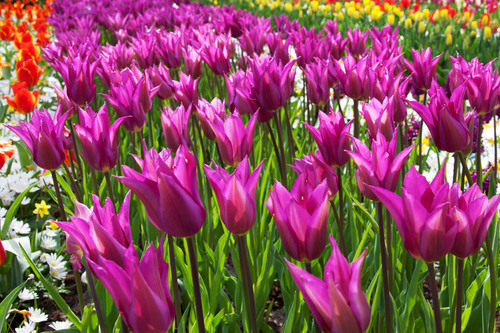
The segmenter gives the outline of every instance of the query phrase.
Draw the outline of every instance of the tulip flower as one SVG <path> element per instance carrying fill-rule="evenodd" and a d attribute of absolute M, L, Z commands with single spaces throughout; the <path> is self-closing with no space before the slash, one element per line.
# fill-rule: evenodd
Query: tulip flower
<path fill-rule="evenodd" d="M 36 62 L 32 59 L 25 60 L 16 62 L 16 73 L 18 81 L 26 82 L 27 86 L 31 87 L 37 84 L 43 72 L 43 68 L 39 68 Z"/>
<path fill-rule="evenodd" d="M 128 192 L 123 201 L 120 210 L 118 214 L 115 213 L 114 205 L 110 198 L 105 199 L 105 204 L 101 206 L 100 200 L 98 196 L 92 195 L 93 206 L 90 208 L 81 203 L 75 202 L 75 215 L 70 218 L 72 222 L 55 222 L 66 233 L 66 251 L 71 254 L 71 260 L 73 267 L 78 271 L 81 267 L 81 260 L 84 255 L 89 259 L 95 261 L 100 257 L 113 261 L 123 266 L 124 261 L 124 253 L 129 248 L 134 248 L 133 244 L 129 218 L 129 213 L 131 192 Z"/>
<path fill-rule="evenodd" d="M 31 119 L 31 123 L 20 121 L 20 127 L 5 125 L 22 139 L 30 151 L 33 157 L 33 161 L 41 168 L 49 170 L 55 170 L 63 163 L 65 156 L 65 150 L 71 146 L 71 138 L 65 136 L 65 129 L 64 125 L 69 113 L 62 115 L 56 113 L 53 119 L 46 109 L 41 110 L 43 111 L 35 110 Z"/>
<path fill-rule="evenodd" d="M 308 181 L 306 174 L 300 174 L 290 192 L 280 183 L 276 180 L 267 200 L 266 205 L 273 217 L 280 235 L 284 249 L 293 258 L 300 261 L 309 262 L 319 257 L 325 248 L 327 237 L 328 209 L 328 189 L 325 181 L 314 187 L 312 183 Z"/>
<path fill-rule="evenodd" d="M 316 105 L 321 106 L 328 102 L 330 97 L 330 86 L 328 80 L 328 64 L 326 61 L 322 61 L 317 58 L 316 57 L 316 61 L 308 63 L 303 70 L 306 78 L 307 84 L 307 97 L 312 103 Z"/>
<path fill-rule="evenodd" d="M 372 97 L 372 92 L 373 88 L 376 84 L 377 76 L 374 70 L 368 66 L 370 54 L 356 61 L 356 59 L 350 55 L 343 58 L 343 66 L 337 60 L 333 59 L 333 66 L 335 74 L 339 82 L 339 85 L 343 93 L 349 97 L 356 100 L 366 100 Z"/>
<path fill-rule="evenodd" d="M 117 164 L 118 160 L 117 132 L 120 126 L 128 117 L 118 118 L 112 126 L 110 126 L 108 112 L 106 104 L 104 104 L 97 114 L 89 107 L 85 111 L 81 109 L 79 113 L 80 117 L 80 124 L 75 124 L 75 131 L 82 145 L 82 154 L 85 161 L 94 169 L 103 172 L 107 172 Z"/>
<path fill-rule="evenodd" d="M 195 80 L 190 76 L 180 71 L 179 80 L 180 81 L 172 80 L 174 87 L 174 96 L 176 100 L 180 103 L 186 108 L 192 105 L 196 106 L 199 98 L 197 89 L 198 85 L 198 79 Z"/>
<path fill-rule="evenodd" d="M 164 33 L 164 32 L 158 35 L 156 47 L 155 50 L 168 68 L 173 69 L 180 67 L 182 60 L 182 36 L 177 32 L 172 32 Z"/>
<path fill-rule="evenodd" d="M 351 30 L 349 27 L 346 35 L 348 40 L 347 47 L 350 55 L 356 58 L 364 55 L 366 51 L 366 43 L 369 32 L 367 31 L 363 31 L 356 29 Z"/>
<path fill-rule="evenodd" d="M 234 167 L 246 156 L 250 154 L 253 145 L 254 131 L 258 115 L 258 112 L 252 116 L 248 122 L 246 127 L 246 129 L 238 112 L 233 112 L 224 121 L 216 116 L 214 122 L 210 123 L 211 128 L 215 135 L 220 152 L 224 163 Z"/>
<path fill-rule="evenodd" d="M 202 72 L 202 59 L 198 51 L 192 47 L 188 47 L 184 48 L 182 52 L 183 52 L 184 66 L 184 72 L 189 75 L 194 79 L 198 79 Z"/>
<path fill-rule="evenodd" d="M 155 66 L 150 67 L 149 71 L 150 77 L 151 75 L 151 80 L 154 86 L 159 86 L 159 91 L 158 89 L 157 96 L 162 100 L 166 100 L 171 99 L 174 95 L 174 86 L 168 69 L 161 62 L 157 67 Z"/>
<path fill-rule="evenodd" d="M 96 276 L 103 284 L 115 302 L 120 313 L 127 326 L 132 332 L 151 333 L 164 333 L 171 327 L 175 316 L 175 311 L 168 284 L 168 265 L 163 259 L 163 247 L 154 248 L 153 242 L 146 250 L 140 262 L 133 247 L 125 251 L 123 265 L 102 257 L 88 261 L 90 267 Z"/>
<path fill-rule="evenodd" d="M 430 131 L 435 144 L 441 150 L 449 152 L 455 152 L 465 150 L 471 139 L 471 134 L 465 120 L 462 106 L 465 89 L 464 83 L 453 92 L 450 99 L 447 98 L 443 89 L 434 81 L 432 87 L 429 91 L 430 95 L 430 101 L 427 107 L 416 101 L 408 101 L 408 104 L 420 115 Z"/>
<path fill-rule="evenodd" d="M 362 109 L 362 114 L 365 119 L 371 139 L 375 138 L 377 135 L 377 133 L 382 133 L 387 141 L 391 140 L 395 131 L 394 119 L 393 114 L 393 109 L 391 109 L 391 103 L 394 103 L 392 98 L 386 98 L 381 104 L 377 99 L 373 99 L 368 103 L 363 104 Z"/>
<path fill-rule="evenodd" d="M 144 159 L 134 156 L 136 161 L 142 169 L 142 174 L 127 166 L 123 166 L 124 177 L 115 177 L 135 193 L 143 203 L 150 221 L 159 229 L 174 237 L 189 237 L 195 235 L 201 228 L 204 222 L 206 214 L 199 195 L 196 177 L 196 162 L 194 156 L 185 145 L 181 145 L 177 150 L 174 158 L 169 150 L 164 149 L 159 153 L 152 149 L 144 154 Z"/>
<path fill-rule="evenodd" d="M 12 147 L 11 142 L 0 142 L 0 169 L 3 167 L 7 160 L 13 156 L 15 152 L 15 149 Z"/>
<path fill-rule="evenodd" d="M 363 142 L 356 138 L 352 137 L 354 152 L 347 152 L 357 166 L 356 175 L 358 186 L 363 195 L 374 201 L 379 201 L 376 195 L 366 186 L 369 185 L 386 189 L 394 192 L 398 184 L 400 171 L 404 162 L 410 153 L 414 146 L 407 147 L 397 155 L 397 131 L 394 131 L 391 141 L 387 141 L 383 134 L 379 131 L 376 135 L 376 138 L 372 140 L 371 145 L 372 153 Z"/>
<path fill-rule="evenodd" d="M 190 141 L 189 125 L 189 121 L 191 114 L 191 106 L 187 110 L 181 105 L 174 110 L 168 106 L 164 107 L 161 116 L 161 123 L 166 142 L 167 147 L 172 150 L 176 150 L 182 143 L 189 145 Z"/>
<path fill-rule="evenodd" d="M 475 184 L 464 193 L 460 189 L 457 182 L 451 187 L 450 194 L 450 217 L 458 226 L 458 230 L 456 238 L 450 252 L 456 256 L 461 258 L 465 258 L 474 254 L 480 249 L 485 240 L 488 229 L 500 203 L 500 195 L 496 195 L 489 199 L 486 195 L 482 193 L 477 184 Z"/>
<path fill-rule="evenodd" d="M 11 85 L 12 91 L 14 96 L 13 97 L 5 95 L 8 105 L 13 108 L 18 112 L 23 114 L 27 114 L 31 113 L 34 109 L 38 101 L 40 94 L 38 88 L 32 91 L 28 90 L 26 82 L 18 82 Z"/>
<path fill-rule="evenodd" d="M 296 63 L 292 61 L 284 65 L 276 59 L 271 57 L 262 56 L 261 58 L 255 58 L 250 62 L 253 78 L 252 95 L 263 111 L 275 111 L 282 107 L 288 99 L 292 96 L 295 76 L 295 70 L 291 70 L 292 66 Z"/>
<path fill-rule="evenodd" d="M 63 90 L 56 85 L 53 86 L 57 97 L 58 107 L 63 114 L 67 112 L 71 113 L 70 114 L 67 118 L 71 118 L 77 113 L 77 109 L 76 107 L 69 99 L 66 92 L 66 89 Z"/>
<path fill-rule="evenodd" d="M 81 107 L 84 107 L 95 99 L 95 89 L 94 76 L 98 65 L 98 61 L 91 62 L 88 56 L 83 58 L 79 56 L 72 58 L 63 58 L 63 61 L 57 60 L 54 66 L 60 73 L 65 83 L 69 99 L 75 104 Z"/>
<path fill-rule="evenodd" d="M 237 235 L 243 235 L 252 228 L 255 222 L 256 213 L 255 192 L 263 162 L 250 174 L 248 156 L 246 156 L 236 168 L 233 174 L 229 174 L 224 168 L 220 167 L 214 162 L 215 170 L 210 168 L 208 165 L 204 165 L 205 172 L 219 204 L 220 213 L 221 219 L 230 232 Z"/>
<path fill-rule="evenodd" d="M 230 72 L 231 67 L 230 58 L 230 54 L 227 45 L 220 43 L 216 43 L 216 45 L 205 44 L 201 52 L 201 56 L 205 62 L 215 75 L 221 76 L 226 74 Z"/>
<path fill-rule="evenodd" d="M 329 200 L 333 199 L 338 191 L 338 181 L 335 169 L 324 162 L 320 154 L 318 152 L 316 155 L 310 152 L 310 156 L 304 155 L 303 159 L 295 159 L 295 165 L 289 165 L 298 175 L 305 174 L 307 179 L 315 187 L 322 183 L 326 178 L 326 183 L 327 183 Z"/>
<path fill-rule="evenodd" d="M 319 130 L 308 124 L 304 123 L 316 142 L 323 159 L 329 166 L 339 167 L 345 164 L 349 161 L 349 157 L 346 151 L 350 150 L 349 137 L 348 137 L 352 121 L 346 124 L 344 122 L 343 114 L 335 113 L 332 109 L 328 115 L 322 112 L 319 113 L 320 123 Z"/>
<path fill-rule="evenodd" d="M 237 70 L 236 72 L 232 74 L 230 79 L 225 75 L 225 80 L 228 96 L 228 105 L 231 112 L 237 110 L 241 114 L 255 114 L 259 108 L 257 101 L 253 98 L 251 90 L 252 75 L 250 71 Z M 270 111 L 265 112 L 260 109 L 258 121 L 261 122 L 265 122 L 271 119 L 275 115 Z"/>
<path fill-rule="evenodd" d="M 149 32 L 143 32 L 136 37 L 138 38 L 132 37 L 132 42 L 130 45 L 134 52 L 137 60 L 137 64 L 140 68 L 144 70 L 153 66 L 157 62 L 157 58 L 155 50 L 156 42 L 153 33 Z"/>
<path fill-rule="evenodd" d="M 322 280 L 284 259 L 296 284 L 318 324 L 324 332 L 347 333 L 364 332 L 369 327 L 371 311 L 361 286 L 362 268 L 366 254 L 366 250 L 350 266 L 347 260 L 341 253 L 335 240 L 330 235 L 330 241 L 332 245 L 332 254 L 326 265 L 323 280 Z"/>
<path fill-rule="evenodd" d="M 121 72 L 122 82 L 116 85 L 112 85 L 109 91 L 109 95 L 103 94 L 103 95 L 113 108 L 120 118 L 130 116 L 123 123 L 124 128 L 131 132 L 136 132 L 142 129 L 146 121 L 146 113 L 152 108 L 152 99 L 161 87 L 152 87 L 151 82 L 147 74 L 142 75 L 139 79 L 136 76 L 129 68 Z"/>
<path fill-rule="evenodd" d="M 484 115 L 496 110 L 499 105 L 500 107 L 500 76 L 492 71 L 481 71 L 470 78 L 467 82 L 467 94 L 470 105 L 479 115 Z"/>
<path fill-rule="evenodd" d="M 1 239 L 0 242 L 0 267 L 5 262 L 6 258 L 6 253 L 3 246 Z"/>
<path fill-rule="evenodd" d="M 206 100 L 202 98 L 199 102 L 196 109 L 200 124 L 205 135 L 208 139 L 212 141 L 216 141 L 216 136 L 212 128 L 211 123 L 215 122 L 218 117 L 221 121 L 225 121 L 226 117 L 225 108 L 225 102 L 216 97 L 210 103 Z"/>
<path fill-rule="evenodd" d="M 420 175 L 412 165 L 410 171 L 406 174 L 400 196 L 388 190 L 368 185 L 368 187 L 386 207 L 392 216 L 401 235 L 405 248 L 414 258 L 428 262 L 439 260 L 449 253 L 454 244 L 459 225 L 448 218 L 449 204 L 449 184 L 444 182 L 444 164 L 433 181 L 429 184 L 424 176 Z"/>
<path fill-rule="evenodd" d="M 403 57 L 402 59 L 404 63 L 408 69 L 411 75 L 411 79 L 413 84 L 416 88 L 424 91 L 428 91 L 431 87 L 433 80 L 437 79 L 436 73 L 437 65 L 439 61 L 442 54 L 432 58 L 432 51 L 430 47 L 429 47 L 424 51 L 423 47 L 420 53 L 412 48 L 411 54 L 412 52 L 413 63 Z"/>

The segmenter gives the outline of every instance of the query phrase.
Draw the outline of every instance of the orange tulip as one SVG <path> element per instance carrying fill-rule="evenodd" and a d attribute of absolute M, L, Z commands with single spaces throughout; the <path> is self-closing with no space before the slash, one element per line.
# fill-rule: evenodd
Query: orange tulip
<path fill-rule="evenodd" d="M 29 59 L 33 59 L 36 63 L 40 62 L 42 58 L 40 56 L 40 47 L 36 46 L 31 43 L 27 43 L 22 45 L 17 56 L 20 62 L 21 61 L 27 60 Z"/>
<path fill-rule="evenodd" d="M 6 99 L 8 104 L 18 112 L 20 113 L 27 114 L 32 112 L 38 101 L 40 95 L 38 89 L 35 89 L 32 93 L 29 89 L 28 91 L 26 82 L 17 82 L 11 86 L 13 91 L 14 97 L 8 96 L 4 96 Z"/>
<path fill-rule="evenodd" d="M 12 147 L 11 142 L 0 142 L 0 169 L 2 168 L 7 160 L 14 155 L 15 151 L 14 147 Z"/>
<path fill-rule="evenodd" d="M 0 21 L 0 39 L 4 41 L 11 41 L 14 39 L 15 33 L 15 28 L 12 24 L 10 20 L 3 20 L 5 21 Z"/>
<path fill-rule="evenodd" d="M 32 59 L 27 59 L 25 60 L 21 60 L 17 62 L 16 67 L 16 72 L 18 81 L 26 82 L 27 86 L 31 87 L 37 84 L 43 72 L 43 68 L 39 68 L 36 62 Z"/>

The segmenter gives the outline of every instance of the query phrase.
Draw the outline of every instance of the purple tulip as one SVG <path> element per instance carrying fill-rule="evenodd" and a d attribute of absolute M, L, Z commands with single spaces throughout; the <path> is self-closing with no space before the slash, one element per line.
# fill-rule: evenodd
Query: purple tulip
<path fill-rule="evenodd" d="M 182 48 L 183 44 L 182 39 L 179 32 L 163 32 L 158 34 L 157 39 L 155 50 L 164 63 L 168 68 L 173 69 L 180 67 L 182 60 Z"/>
<path fill-rule="evenodd" d="M 328 202 L 328 189 L 325 180 L 316 187 L 309 181 L 306 174 L 300 174 L 290 192 L 276 180 L 267 200 L 266 205 L 274 219 L 281 238 L 282 244 L 286 252 L 294 259 L 301 261 L 309 262 L 319 257 L 325 248 L 327 237 L 328 211 L 329 207 Z"/>
<path fill-rule="evenodd" d="M 363 292 L 361 281 L 363 264 L 366 254 L 366 250 L 350 266 L 347 260 L 341 253 L 335 240 L 330 235 L 330 241 L 332 245 L 332 254 L 326 265 L 323 280 L 322 280 L 284 259 L 296 284 L 318 324 L 324 332 L 347 333 L 362 333 L 369 327 L 371 313 L 370 307 Z"/>
<path fill-rule="evenodd" d="M 338 80 L 342 92 L 350 98 L 359 100 L 362 99 L 366 100 L 372 97 L 373 86 L 376 85 L 377 76 L 374 70 L 368 66 L 369 58 L 370 54 L 356 61 L 356 59 L 350 55 L 343 58 L 343 66 L 337 60 L 333 59 L 333 71 Z"/>
<path fill-rule="evenodd" d="M 56 85 L 53 85 L 56 94 L 58 103 L 58 107 L 60 110 L 60 112 L 64 114 L 64 113 L 68 112 L 70 113 L 68 117 L 68 118 L 72 118 L 77 112 L 76 107 L 69 99 L 66 92 L 66 89 L 63 90 Z"/>
<path fill-rule="evenodd" d="M 289 51 L 290 40 L 286 40 L 283 44 L 283 38 L 281 34 L 277 33 L 268 33 L 266 38 L 266 42 L 269 47 L 270 53 L 273 57 L 277 59 L 285 66 L 290 60 Z"/>
<path fill-rule="evenodd" d="M 26 145 L 32 154 L 33 160 L 40 168 L 48 170 L 55 170 L 63 163 L 65 156 L 65 150 L 70 149 L 72 145 L 71 137 L 65 135 L 65 122 L 70 114 L 68 112 L 62 115 L 57 111 L 53 119 L 49 112 L 45 108 L 41 111 L 35 109 L 32 115 L 30 123 L 21 121 L 19 126 L 4 125 L 14 132 Z"/>
<path fill-rule="evenodd" d="M 205 44 L 202 49 L 201 56 L 205 62 L 209 67 L 215 75 L 221 76 L 226 74 L 230 72 L 231 67 L 230 58 L 230 54 L 227 46 L 221 43 L 217 43 L 216 45 Z"/>
<path fill-rule="evenodd" d="M 226 75 L 225 80 L 228 97 L 228 105 L 231 112 L 237 111 L 241 114 L 255 114 L 259 108 L 257 101 L 253 98 L 251 89 L 252 75 L 250 71 L 238 70 L 232 74 L 230 80 Z M 271 119 L 274 114 L 270 111 L 265 112 L 261 111 L 259 114 L 259 122 L 265 122 Z M 265 115 L 265 119 L 261 119 Z"/>
<path fill-rule="evenodd" d="M 489 199 L 486 194 L 482 194 L 476 183 L 464 193 L 459 189 L 458 183 L 454 183 L 450 190 L 450 217 L 458 226 L 458 232 L 454 243 L 451 249 L 451 253 L 460 258 L 465 258 L 474 254 L 480 249 L 485 240 L 488 229 L 500 203 L 500 195 L 496 195 Z"/>
<path fill-rule="evenodd" d="M 189 75 L 194 79 L 198 79 L 202 72 L 202 59 L 198 51 L 192 47 L 188 46 L 183 49 L 184 68 L 184 72 Z"/>
<path fill-rule="evenodd" d="M 403 57 L 402 59 L 404 63 L 410 72 L 413 85 L 416 88 L 424 91 L 428 91 L 431 87 L 433 80 L 437 79 L 436 73 L 437 65 L 439 61 L 442 54 L 432 58 L 432 51 L 430 47 L 429 47 L 424 51 L 423 47 L 420 53 L 413 49 L 411 51 L 413 59 L 413 63 Z"/>
<path fill-rule="evenodd" d="M 430 101 L 427 106 L 415 101 L 408 101 L 408 104 L 420 115 L 430 131 L 435 144 L 441 150 L 449 152 L 455 152 L 465 150 L 471 139 L 471 134 L 465 120 L 462 106 L 465 89 L 465 84 L 463 84 L 454 91 L 450 99 L 446 96 L 444 91 L 434 80 L 430 92 Z"/>
<path fill-rule="evenodd" d="M 414 146 L 407 147 L 397 155 L 397 131 L 395 131 L 390 141 L 387 141 L 384 135 L 380 131 L 376 135 L 376 139 L 372 140 L 371 145 L 372 153 L 365 144 L 356 138 L 352 137 L 354 152 L 347 152 L 357 166 L 356 175 L 358 186 L 363 195 L 374 201 L 379 201 L 376 195 L 370 189 L 367 185 L 375 186 L 386 189 L 394 192 L 398 184 L 400 172 L 404 162 L 410 153 Z"/>
<path fill-rule="evenodd" d="M 60 73 L 65 83 L 69 99 L 75 104 L 81 107 L 84 107 L 95 99 L 95 88 L 94 77 L 98 63 L 97 61 L 92 62 L 88 57 L 82 59 L 79 55 L 74 58 L 63 58 L 63 61 L 58 60 L 54 66 Z"/>
<path fill-rule="evenodd" d="M 75 131 L 82 145 L 82 154 L 85 161 L 94 169 L 103 172 L 107 172 L 117 164 L 118 160 L 117 132 L 120 126 L 128 117 L 118 118 L 112 126 L 110 126 L 107 107 L 105 103 L 96 115 L 89 106 L 85 111 L 81 109 L 79 113 L 80 124 L 75 124 Z"/>
<path fill-rule="evenodd" d="M 328 77 L 329 66 L 327 61 L 316 58 L 315 57 L 315 61 L 307 64 L 303 70 L 307 83 L 307 96 L 310 101 L 315 105 L 322 106 L 329 101 L 330 95 L 330 86 L 329 82 Z"/>
<path fill-rule="evenodd" d="M 350 150 L 349 133 L 352 121 L 352 119 L 349 123 L 345 124 L 342 114 L 331 111 L 328 115 L 322 112 L 319 113 L 320 123 L 319 130 L 308 124 L 304 123 L 316 142 L 323 159 L 329 166 L 335 167 L 339 167 L 345 164 L 349 161 L 349 157 L 346 151 Z"/>
<path fill-rule="evenodd" d="M 159 87 L 157 94 L 158 98 L 162 100 L 167 100 L 171 99 L 174 95 L 174 87 L 168 68 L 164 66 L 161 62 L 157 67 L 153 66 L 149 68 L 149 73 L 151 77 L 151 81 L 155 87 Z"/>
<path fill-rule="evenodd" d="M 215 170 L 211 169 L 208 165 L 204 165 L 205 172 L 219 204 L 220 213 L 221 219 L 230 232 L 237 235 L 243 235 L 252 228 L 255 222 L 256 214 L 255 192 L 263 162 L 250 174 L 248 156 L 246 156 L 236 168 L 233 174 L 229 174 L 224 168 L 220 167 L 214 162 Z"/>
<path fill-rule="evenodd" d="M 156 39 L 154 35 L 154 31 L 150 31 L 148 32 L 144 32 L 139 34 L 136 39 L 134 36 L 132 39 L 131 47 L 134 51 L 136 58 L 138 67 L 144 70 L 154 65 L 157 61 L 157 56 L 155 50 L 156 43 Z"/>
<path fill-rule="evenodd" d="M 391 109 L 391 103 L 393 103 L 393 98 L 385 98 L 382 104 L 377 99 L 373 99 L 368 103 L 363 103 L 361 115 L 362 114 L 366 121 L 371 141 L 375 138 L 379 132 L 382 133 L 386 140 L 389 141 L 391 140 L 395 132 L 395 128 L 393 116 L 393 109 Z"/>
<path fill-rule="evenodd" d="M 211 123 L 215 122 L 217 118 L 222 119 L 220 120 L 225 121 L 226 117 L 225 108 L 225 102 L 216 97 L 210 103 L 204 99 L 200 99 L 196 109 L 200 124 L 205 135 L 208 139 L 212 141 L 216 141 L 216 136 L 212 128 Z"/>
<path fill-rule="evenodd" d="M 189 121 L 191 114 L 191 106 L 186 110 L 182 104 L 174 110 L 168 106 L 164 107 L 161 116 L 161 123 L 166 142 L 167 147 L 171 150 L 176 150 L 180 145 L 184 143 L 189 146 L 190 140 L 189 125 Z"/>
<path fill-rule="evenodd" d="M 346 35 L 348 40 L 347 47 L 350 55 L 354 57 L 354 58 L 358 58 L 364 56 L 366 49 L 366 44 L 367 38 L 369 34 L 368 31 L 364 31 L 356 29 L 352 29 L 348 28 Z"/>
<path fill-rule="evenodd" d="M 109 44 L 102 48 L 102 52 L 105 58 L 110 62 L 116 64 L 117 68 L 121 70 L 131 66 L 135 55 L 133 48 L 129 46 L 125 43 L 118 42 L 115 46 L 109 45 Z"/>
<path fill-rule="evenodd" d="M 124 177 L 115 177 L 135 193 L 144 204 L 148 216 L 152 223 L 159 229 L 174 237 L 190 237 L 197 233 L 201 228 L 204 222 L 206 214 L 199 195 L 196 177 L 196 162 L 194 156 L 185 145 L 180 145 L 176 152 L 175 158 L 171 155 L 171 151 L 164 149 L 159 153 L 152 149 L 144 154 L 144 159 L 134 156 L 137 163 L 141 166 L 142 174 L 127 166 L 123 166 Z"/>
<path fill-rule="evenodd" d="M 78 270 L 81 268 L 81 260 L 83 256 L 95 261 L 100 257 L 113 261 L 120 265 L 124 265 L 124 252 L 129 248 L 134 248 L 133 244 L 129 218 L 130 197 L 132 193 L 128 192 L 121 205 L 120 213 L 116 214 L 114 206 L 110 198 L 105 199 L 105 204 L 101 206 L 99 196 L 92 195 L 93 206 L 89 208 L 81 203 L 75 202 L 75 215 L 70 218 L 72 222 L 55 222 L 66 233 L 66 251 L 71 254 L 71 262 L 74 268 Z"/>
<path fill-rule="evenodd" d="M 115 302 L 120 313 L 127 326 L 132 332 L 157 333 L 166 332 L 172 325 L 175 315 L 175 310 L 170 293 L 168 282 L 168 265 L 163 259 L 163 247 L 154 248 L 153 242 L 146 250 L 140 262 L 133 246 L 125 252 L 123 265 L 101 257 L 96 260 L 89 260 L 88 263 L 94 274 L 103 284 Z"/>
<path fill-rule="evenodd" d="M 476 74 L 473 74 L 471 78 L 467 82 L 467 94 L 469 102 L 474 111 L 480 115 L 484 115 L 494 111 L 500 106 L 500 76 L 492 71 L 482 71 Z"/>
<path fill-rule="evenodd" d="M 229 165 L 235 167 L 242 161 L 244 157 L 250 154 L 253 145 L 254 131 L 257 119 L 258 113 L 253 115 L 248 122 L 246 127 L 246 129 L 238 112 L 232 112 L 224 121 L 217 117 L 214 118 L 214 122 L 210 123 L 213 132 L 214 132 L 221 155 L 224 162 Z"/>
<path fill-rule="evenodd" d="M 392 216 L 401 235 L 405 248 L 414 258 L 428 262 L 439 260 L 449 253 L 454 244 L 459 225 L 448 216 L 449 208 L 449 184 L 444 182 L 444 164 L 433 181 L 429 184 L 424 176 L 420 175 L 412 165 L 410 171 L 406 174 L 400 196 L 388 190 L 372 186 L 367 186 L 386 207 Z"/>
<path fill-rule="evenodd" d="M 186 108 L 189 108 L 191 105 L 196 106 L 199 98 L 197 89 L 198 85 L 198 79 L 195 80 L 190 76 L 180 71 L 179 80 L 180 81 L 172 80 L 174 87 L 174 98 Z"/>

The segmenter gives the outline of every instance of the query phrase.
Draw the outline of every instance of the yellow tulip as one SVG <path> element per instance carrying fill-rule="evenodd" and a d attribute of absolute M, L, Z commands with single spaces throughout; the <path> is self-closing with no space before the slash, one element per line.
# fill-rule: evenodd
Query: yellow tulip
<path fill-rule="evenodd" d="M 339 14 L 338 12 L 337 18 L 339 21 L 343 21 L 344 20 L 344 16 L 342 12 L 340 12 Z"/>
<path fill-rule="evenodd" d="M 472 21 L 471 24 L 471 28 L 475 30 L 478 28 L 478 24 L 477 21 Z"/>
<path fill-rule="evenodd" d="M 451 34 L 447 34 L 446 37 L 446 42 L 445 42 L 447 46 L 451 45 L 453 41 L 452 35 Z"/>
<path fill-rule="evenodd" d="M 293 7 L 291 3 L 286 3 L 284 7 L 286 8 L 284 9 L 288 12 L 291 12 L 293 8 Z"/>
<path fill-rule="evenodd" d="M 387 17 L 387 23 L 391 25 L 394 25 L 395 21 L 395 16 L 393 14 L 389 14 Z"/>
<path fill-rule="evenodd" d="M 313 12 L 316 12 L 318 10 L 319 2 L 315 0 L 314 0 L 309 4 L 311 4 L 311 8 Z"/>
<path fill-rule="evenodd" d="M 487 40 L 491 38 L 492 34 L 491 28 L 488 26 L 484 26 L 484 39 L 486 39 Z"/>
<path fill-rule="evenodd" d="M 449 24 L 445 30 L 445 35 L 451 35 L 452 29 L 451 25 L 450 26 Z"/>
<path fill-rule="evenodd" d="M 405 29 L 407 29 L 407 30 L 412 28 L 413 24 L 412 20 L 410 19 L 412 18 L 407 18 L 405 21 Z"/>
<path fill-rule="evenodd" d="M 424 22 L 422 21 L 420 21 L 418 27 L 418 31 L 421 35 L 422 34 L 425 32 L 426 27 Z"/>
<path fill-rule="evenodd" d="M 428 19 L 430 15 L 430 11 L 426 8 L 425 8 L 422 13 L 424 19 Z"/>

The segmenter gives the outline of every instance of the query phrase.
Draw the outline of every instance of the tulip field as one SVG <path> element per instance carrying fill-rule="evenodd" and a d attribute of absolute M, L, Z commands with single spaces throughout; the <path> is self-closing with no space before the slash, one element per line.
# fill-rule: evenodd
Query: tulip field
<path fill-rule="evenodd" d="M 497 1 L 341 0 L 11 0 L 0 2 L 0 332 L 123 332 L 146 333 L 185 332 L 325 332 L 344 333 L 367 332 L 500 332 L 500 261 L 498 121 L 500 116 L 500 12 Z"/>

